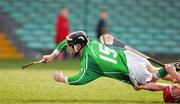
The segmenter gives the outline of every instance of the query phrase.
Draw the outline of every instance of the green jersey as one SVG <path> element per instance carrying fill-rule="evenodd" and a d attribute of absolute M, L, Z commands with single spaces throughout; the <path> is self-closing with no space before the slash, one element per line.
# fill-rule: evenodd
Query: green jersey
<path fill-rule="evenodd" d="M 71 85 L 80 85 L 85 84 L 102 76 L 113 78 L 118 80 L 123 81 L 129 84 L 132 84 L 129 78 L 129 72 L 126 59 L 124 52 L 120 51 L 116 51 L 106 46 L 105 45 L 93 40 L 89 40 L 86 46 L 82 48 L 82 54 L 80 66 L 80 71 L 77 75 L 68 77 L 66 81 L 68 83 Z M 56 47 L 56 51 L 57 49 L 60 53 L 67 45 L 66 40 L 64 40 Z"/>

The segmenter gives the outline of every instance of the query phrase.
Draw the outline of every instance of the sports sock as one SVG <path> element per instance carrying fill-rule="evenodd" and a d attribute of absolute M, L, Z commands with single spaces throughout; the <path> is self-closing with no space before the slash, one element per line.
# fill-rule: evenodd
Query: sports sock
<path fill-rule="evenodd" d="M 156 76 L 160 78 L 164 78 L 168 73 L 167 72 L 164 68 L 162 68 L 156 72 Z"/>

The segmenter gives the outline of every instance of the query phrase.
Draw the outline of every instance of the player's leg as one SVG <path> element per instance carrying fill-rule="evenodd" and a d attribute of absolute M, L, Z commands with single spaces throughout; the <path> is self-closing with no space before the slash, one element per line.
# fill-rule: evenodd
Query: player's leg
<path fill-rule="evenodd" d="M 180 82 L 180 74 L 177 72 L 176 71 L 174 67 L 174 66 L 171 65 L 167 66 L 166 64 L 165 68 L 162 68 L 157 71 L 153 74 L 153 79 L 156 80 L 160 79 L 161 77 L 161 79 L 166 80 L 173 82 Z M 168 70 L 170 71 L 165 71 Z"/>
<path fill-rule="evenodd" d="M 131 80 L 134 84 L 135 86 L 144 85 L 148 82 L 152 82 L 152 81 L 154 82 L 158 80 L 155 76 L 154 73 L 155 72 L 159 69 L 154 67 L 153 67 L 151 63 L 146 59 L 129 51 L 125 51 L 126 56 L 127 60 L 127 62 L 129 70 L 129 75 Z M 173 81 L 174 79 L 172 77 L 168 76 L 167 75 L 167 80 Z M 151 85 L 150 83 L 149 85 Z"/>
<path fill-rule="evenodd" d="M 155 82 L 159 80 L 160 79 L 159 76 L 160 77 L 164 80 L 170 81 L 173 82 L 177 82 L 177 80 L 167 73 L 165 69 L 160 67 L 156 67 L 151 64 L 148 60 L 142 57 L 138 57 L 143 59 L 142 60 L 142 61 L 146 66 L 149 72 L 153 73 L 152 81 Z M 156 76 L 158 75 L 159 77 Z"/>
<path fill-rule="evenodd" d="M 128 68 L 129 70 L 129 76 L 131 80 L 131 81 L 134 85 L 135 86 L 143 85 L 152 80 L 152 75 L 153 77 L 152 73 L 149 72 L 146 66 L 147 66 L 148 62 L 149 61 L 145 62 L 144 59 L 140 56 L 138 55 L 133 53 L 130 51 L 127 50 L 123 53 L 125 53 L 127 61 Z"/>
<path fill-rule="evenodd" d="M 144 62 L 147 63 L 146 66 L 149 72 L 153 73 L 153 79 L 152 80 L 154 82 L 158 81 L 161 78 L 157 77 L 156 73 L 159 73 L 159 70 L 162 70 L 161 68 L 154 67 L 150 62 L 147 62 L 148 60 L 147 59 L 144 59 Z M 174 79 L 171 75 L 166 75 L 165 77 L 162 78 L 163 80 L 171 81 L 171 82 L 176 82 L 176 79 Z M 164 70 L 164 69 L 163 69 Z M 161 72 L 161 71 L 160 72 Z"/>
<path fill-rule="evenodd" d="M 155 78 L 163 78 L 161 79 L 165 78 L 169 73 L 171 76 L 172 77 L 178 81 L 179 83 L 180 81 L 180 73 L 177 72 L 174 66 L 175 65 L 168 64 L 170 65 L 165 65 L 165 68 L 162 68 L 156 72 L 155 76 L 157 77 Z"/>
<path fill-rule="evenodd" d="M 176 72 L 175 68 L 168 68 L 166 65 L 166 69 L 162 68 L 159 68 L 161 69 L 155 67 L 146 59 L 138 55 L 133 53 L 133 52 L 127 50 L 124 52 L 126 55 L 126 57 L 129 65 L 128 66 L 128 67 L 132 65 L 131 64 L 135 62 L 140 63 L 144 63 L 146 65 L 149 72 L 154 73 L 152 79 L 153 81 L 157 81 L 159 78 L 170 81 L 175 82 L 180 81 L 180 74 L 177 72 Z M 174 71 L 171 70 L 175 69 L 174 70 Z M 169 73 L 170 75 L 170 76 L 168 75 Z"/>

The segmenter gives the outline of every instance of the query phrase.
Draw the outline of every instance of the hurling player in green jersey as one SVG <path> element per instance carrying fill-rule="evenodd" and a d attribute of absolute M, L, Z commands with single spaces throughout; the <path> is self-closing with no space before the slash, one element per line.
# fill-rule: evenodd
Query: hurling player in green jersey
<path fill-rule="evenodd" d="M 88 39 L 86 33 L 82 31 L 78 31 L 72 33 L 68 35 L 64 41 L 62 41 L 50 55 L 44 55 L 42 59 L 43 60 L 45 60 L 45 63 L 51 62 L 61 51 L 67 48 L 67 51 L 71 54 L 69 55 L 75 56 L 80 55 L 81 57 L 80 69 L 79 73 L 73 76 L 64 76 L 62 72 L 57 72 L 57 71 L 53 74 L 54 78 L 54 80 L 59 82 L 66 83 L 70 85 L 82 85 L 90 82 L 100 77 L 107 77 L 119 80 L 131 85 L 136 89 L 134 90 L 139 90 L 141 89 L 155 91 L 161 91 L 166 87 L 170 85 L 166 84 L 162 84 L 157 82 L 158 79 L 163 78 L 171 81 L 175 80 L 176 77 L 168 75 L 167 71 L 163 68 L 158 69 L 153 66 L 152 65 L 148 60 L 142 57 L 127 50 L 123 51 L 120 50 L 116 51 L 110 48 L 105 45 L 98 42 L 94 40 Z M 172 69 L 173 71 L 173 66 L 166 65 L 167 69 Z"/>

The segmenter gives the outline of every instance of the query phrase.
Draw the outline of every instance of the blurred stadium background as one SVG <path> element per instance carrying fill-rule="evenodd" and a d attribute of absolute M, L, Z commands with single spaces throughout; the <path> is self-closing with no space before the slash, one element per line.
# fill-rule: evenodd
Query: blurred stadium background
<path fill-rule="evenodd" d="M 64 62 L 60 61 L 60 62 L 55 61 L 49 65 L 37 65 L 25 71 L 20 70 L 21 65 L 30 61 L 26 59 L 39 59 L 44 54 L 49 54 L 55 47 L 54 39 L 56 18 L 61 7 L 64 6 L 68 7 L 70 11 L 69 20 L 71 32 L 82 30 L 86 32 L 90 38 L 96 39 L 96 33 L 95 31 L 98 20 L 98 15 L 101 9 L 105 9 L 108 11 L 109 15 L 107 22 L 108 26 L 108 30 L 111 34 L 134 48 L 146 53 L 159 60 L 172 61 L 172 59 L 176 60 L 180 55 L 180 1 L 178 0 L 0 0 L 0 70 L 0 84 L 0 99 L 1 103 L 15 103 L 19 102 L 24 103 L 68 103 L 72 101 L 76 103 L 88 103 L 86 102 L 95 103 L 101 102 L 108 103 L 116 102 L 129 103 L 142 103 L 142 99 L 144 104 L 148 102 L 153 103 L 163 103 L 161 93 L 154 93 L 142 92 L 134 93 L 130 87 L 119 83 L 115 85 L 114 81 L 106 79 L 104 79 L 104 82 L 96 81 L 91 84 L 84 87 L 80 87 L 82 92 L 89 94 L 88 98 L 85 98 L 84 95 L 79 93 L 79 87 L 68 87 L 65 84 L 60 86 L 55 84 L 51 77 L 52 70 L 38 70 L 41 69 L 70 69 L 74 68 L 78 70 L 63 70 L 70 75 L 74 75 L 78 71 L 79 67 L 78 68 L 79 60 L 77 59 L 69 59 Z M 128 89 L 121 92 L 117 89 Z M 111 91 L 105 90 L 111 87 Z M 110 94 L 114 94 L 116 96 L 110 96 Z M 96 90 L 97 93 L 92 93 Z M 115 86 L 112 89 L 111 86 Z M 89 88 L 89 91 L 85 90 Z M 124 95 L 124 98 L 120 97 Z M 19 59 L 19 61 L 15 60 Z M 14 70 L 7 70 L 12 69 Z"/>
<path fill-rule="evenodd" d="M 87 32 L 88 36 L 92 38 L 96 38 L 95 28 L 97 24 L 99 11 L 103 8 L 107 10 L 109 14 L 109 17 L 107 21 L 108 27 L 108 31 L 113 35 L 133 47 L 139 50 L 153 55 L 162 54 L 171 55 L 180 55 L 180 16 L 179 12 L 180 8 L 180 4 L 179 0 L 104 0 L 52 0 L 54 1 L 46 0 L 17 0 L 0 0 L 0 44 L 1 46 L 0 53 L 1 51 L 0 58 L 32 58 L 39 57 L 46 52 L 48 53 L 54 49 L 55 45 L 54 41 L 55 27 L 56 17 L 62 5 L 70 9 L 69 21 L 70 21 L 71 32 L 79 30 L 83 30 Z"/>

